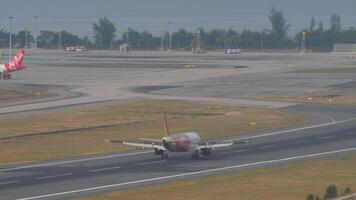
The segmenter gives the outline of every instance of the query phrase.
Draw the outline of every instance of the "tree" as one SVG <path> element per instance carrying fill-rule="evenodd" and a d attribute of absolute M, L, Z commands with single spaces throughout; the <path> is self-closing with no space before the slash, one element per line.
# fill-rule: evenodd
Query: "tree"
<path fill-rule="evenodd" d="M 352 193 L 352 191 L 350 187 L 348 187 L 344 189 L 343 194 L 344 195 L 348 195 Z"/>
<path fill-rule="evenodd" d="M 315 200 L 314 197 L 314 195 L 313 194 L 309 194 L 306 199 L 307 200 Z"/>
<path fill-rule="evenodd" d="M 107 17 L 102 17 L 104 18 L 99 18 L 99 22 L 97 23 L 93 23 L 93 25 L 94 37 L 96 46 L 100 47 L 101 48 L 107 48 L 111 46 L 112 46 L 114 40 L 116 35 L 115 35 L 117 30 L 113 22 L 108 19 Z"/>
<path fill-rule="evenodd" d="M 322 21 L 320 21 L 318 25 L 318 30 L 316 31 L 323 32 L 324 30 L 324 26 Z"/>
<path fill-rule="evenodd" d="M 239 34 L 238 32 L 232 29 L 229 29 L 226 34 L 226 45 L 230 48 L 238 48 Z"/>
<path fill-rule="evenodd" d="M 334 33 L 340 33 L 342 28 L 341 22 L 341 18 L 340 16 L 336 14 L 332 14 L 330 18 L 330 31 Z"/>
<path fill-rule="evenodd" d="M 316 24 L 315 19 L 313 16 L 311 19 L 309 31 L 310 30 L 311 32 L 314 31 Z"/>
<path fill-rule="evenodd" d="M 55 40 L 56 36 L 56 33 L 52 31 L 48 30 L 44 30 L 46 31 L 41 31 L 39 36 L 38 39 L 38 47 L 43 48 L 56 48 L 57 46 L 57 44 Z"/>
<path fill-rule="evenodd" d="M 356 28 L 352 27 L 351 26 L 350 28 L 343 30 L 341 34 L 342 42 L 347 43 L 356 43 Z"/>
<path fill-rule="evenodd" d="M 270 13 L 268 17 L 271 23 L 272 27 L 271 31 L 270 29 L 269 31 L 277 47 L 281 47 L 282 46 L 284 41 L 286 41 L 287 37 L 287 32 L 290 26 L 291 25 L 287 24 L 286 20 L 282 11 L 278 11 L 276 8 L 272 7 Z"/>
<path fill-rule="evenodd" d="M 5 31 L 4 29 L 0 29 L 0 47 L 8 47 L 9 45 L 9 32 Z"/>
<path fill-rule="evenodd" d="M 261 41 L 262 35 L 260 32 L 248 30 L 244 30 L 240 33 L 239 38 L 239 47 L 245 49 L 260 49 L 263 44 L 260 44 L 264 41 Z"/>
<path fill-rule="evenodd" d="M 139 48 L 146 49 L 153 49 L 154 47 L 154 38 L 152 34 L 146 31 L 144 31 L 140 33 L 140 39 L 141 43 Z"/>
<path fill-rule="evenodd" d="M 324 199 L 329 199 L 336 198 L 338 196 L 337 187 L 334 185 L 330 185 L 326 188 L 326 192 L 324 196 Z"/>
<path fill-rule="evenodd" d="M 61 43 L 62 47 L 72 46 L 76 46 L 81 44 L 84 42 L 78 36 L 68 32 L 64 30 L 65 31 L 61 31 Z M 54 41 L 57 45 L 58 47 L 59 41 L 59 33 L 57 32 L 54 38 Z"/>
<path fill-rule="evenodd" d="M 140 32 L 137 31 L 129 27 L 122 36 L 122 41 L 123 43 L 127 43 L 133 48 L 139 48 L 141 42 L 140 37 Z"/>
<path fill-rule="evenodd" d="M 22 30 L 18 32 L 15 37 L 16 39 L 16 44 L 21 48 L 29 48 L 32 40 L 33 41 L 34 41 L 34 37 L 32 35 L 29 30 Z"/>
<path fill-rule="evenodd" d="M 90 48 L 94 46 L 94 44 L 90 40 L 88 35 L 87 35 L 83 37 L 82 42 L 82 46 L 83 44 L 86 48 Z"/>
<path fill-rule="evenodd" d="M 213 29 L 205 34 L 204 40 L 206 47 L 211 49 L 212 48 L 217 48 L 221 49 L 225 47 L 226 37 L 226 31 L 222 29 Z"/>
<path fill-rule="evenodd" d="M 194 38 L 194 34 L 185 30 L 186 29 L 180 28 L 176 33 L 175 31 L 172 35 L 172 46 L 174 46 L 178 49 L 181 48 L 185 49 L 189 49 L 191 48 L 191 44 Z"/>

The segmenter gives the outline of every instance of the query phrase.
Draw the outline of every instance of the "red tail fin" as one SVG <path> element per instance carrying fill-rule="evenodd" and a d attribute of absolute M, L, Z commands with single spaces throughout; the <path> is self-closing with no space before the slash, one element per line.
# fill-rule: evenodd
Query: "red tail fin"
<path fill-rule="evenodd" d="M 25 49 L 23 49 L 19 51 L 11 61 L 9 64 L 11 67 L 11 65 L 16 66 L 21 66 L 23 62 L 24 56 L 26 52 Z"/>
<path fill-rule="evenodd" d="M 20 70 L 26 68 L 26 67 L 22 65 L 26 51 L 27 50 L 24 49 L 20 50 L 10 62 L 6 65 L 4 66 L 6 67 L 8 71 L 13 71 Z"/>
<path fill-rule="evenodd" d="M 164 114 L 163 118 L 164 117 L 165 131 L 165 136 L 169 137 L 170 135 L 170 131 L 168 125 L 166 114 L 164 111 L 163 116 Z"/>

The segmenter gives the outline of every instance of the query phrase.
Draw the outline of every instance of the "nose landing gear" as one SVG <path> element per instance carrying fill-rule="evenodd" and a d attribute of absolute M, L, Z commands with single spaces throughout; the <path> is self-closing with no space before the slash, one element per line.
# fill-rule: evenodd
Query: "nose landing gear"
<path fill-rule="evenodd" d="M 168 159 L 168 152 L 164 150 L 156 149 L 155 150 L 155 155 L 160 155 L 162 159 Z"/>

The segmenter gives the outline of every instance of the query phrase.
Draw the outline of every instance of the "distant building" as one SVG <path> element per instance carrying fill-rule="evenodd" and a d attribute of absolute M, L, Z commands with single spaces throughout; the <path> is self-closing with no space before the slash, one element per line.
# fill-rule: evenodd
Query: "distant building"
<path fill-rule="evenodd" d="M 356 44 L 351 44 L 341 43 L 337 43 L 339 44 L 334 44 L 333 51 L 336 52 L 356 52 Z"/>
<path fill-rule="evenodd" d="M 122 52 L 129 52 L 131 50 L 131 46 L 128 44 L 125 43 L 119 46 L 119 50 Z"/>

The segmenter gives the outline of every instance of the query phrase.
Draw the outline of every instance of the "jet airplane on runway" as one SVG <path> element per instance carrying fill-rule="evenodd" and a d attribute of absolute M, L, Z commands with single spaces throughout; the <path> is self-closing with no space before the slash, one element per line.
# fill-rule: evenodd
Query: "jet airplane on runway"
<path fill-rule="evenodd" d="M 23 50 L 20 50 L 10 62 L 11 63 L 5 64 L 0 65 L 0 79 L 11 79 L 11 74 L 12 72 L 21 70 L 26 69 L 26 66 L 23 65 L 24 56 L 26 52 L 25 49 L 21 49 Z"/>
<path fill-rule="evenodd" d="M 199 159 L 200 155 L 206 156 L 210 156 L 215 148 L 228 147 L 236 144 L 247 143 L 247 141 L 239 142 L 234 141 L 214 142 L 203 142 L 198 134 L 194 132 L 190 132 L 175 134 L 171 134 L 168 126 L 166 114 L 164 115 L 165 134 L 167 135 L 160 140 L 152 139 L 141 139 L 137 142 L 124 141 L 112 140 L 107 140 L 105 141 L 120 143 L 125 145 L 138 147 L 152 149 L 154 150 L 155 155 L 159 155 L 163 159 L 168 159 L 168 152 L 191 152 L 191 157 L 195 159 Z"/>

